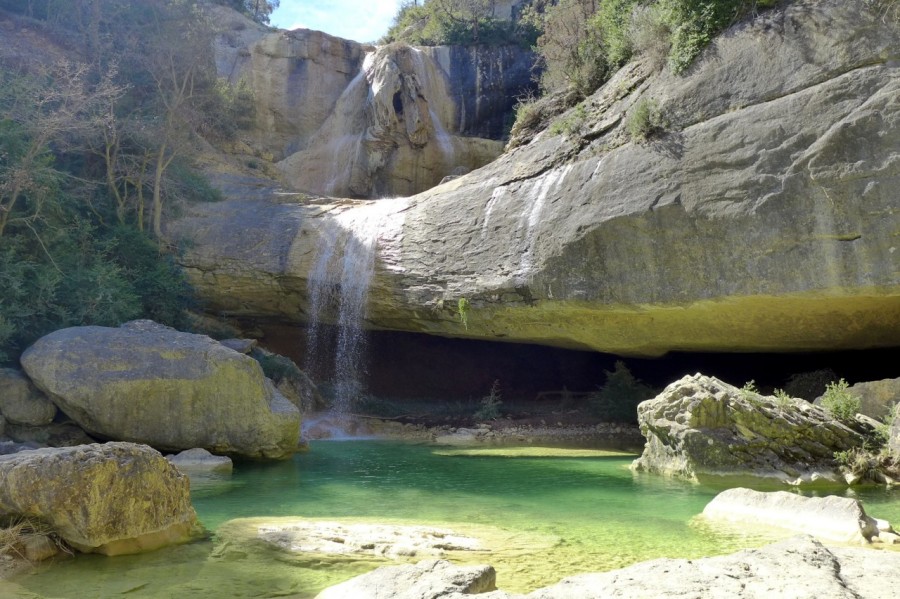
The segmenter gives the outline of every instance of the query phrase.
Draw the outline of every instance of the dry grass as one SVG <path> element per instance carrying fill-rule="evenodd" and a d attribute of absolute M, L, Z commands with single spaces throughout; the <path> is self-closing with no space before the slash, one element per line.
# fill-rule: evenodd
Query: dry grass
<path fill-rule="evenodd" d="M 49 525 L 37 519 L 20 516 L 15 516 L 4 520 L 0 520 L 0 555 L 9 555 L 16 559 L 27 560 L 25 552 L 25 544 L 29 538 L 37 536 L 48 536 L 61 551 L 72 555 L 72 551 L 67 545 L 53 530 Z"/>

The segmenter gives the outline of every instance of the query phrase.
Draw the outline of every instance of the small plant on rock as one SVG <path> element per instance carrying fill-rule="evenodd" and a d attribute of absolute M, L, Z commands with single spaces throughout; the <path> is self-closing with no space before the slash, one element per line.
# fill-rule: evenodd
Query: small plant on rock
<path fill-rule="evenodd" d="M 483 422 L 491 420 L 497 420 L 500 416 L 500 407 L 502 404 L 502 396 L 500 390 L 500 385 L 499 380 L 495 380 L 493 383 L 488 395 L 484 396 L 481 400 L 481 405 L 474 415 L 474 419 L 479 422 Z"/>
<path fill-rule="evenodd" d="M 828 384 L 821 403 L 822 407 L 838 420 L 845 421 L 852 421 L 859 410 L 861 403 L 860 398 L 850 393 L 848 383 L 842 378 L 838 382 Z"/>
<path fill-rule="evenodd" d="M 629 134 L 633 140 L 640 142 L 646 141 L 659 134 L 665 129 L 665 123 L 658 103 L 654 100 L 645 98 L 636 103 L 632 109 L 626 125 Z"/>
<path fill-rule="evenodd" d="M 467 298 L 463 297 L 458 300 L 457 308 L 458 314 L 460 321 L 464 326 L 466 331 L 468 329 L 468 315 L 470 308 L 470 304 Z"/>
<path fill-rule="evenodd" d="M 781 389 L 775 389 L 773 394 L 775 398 L 776 404 L 779 410 L 784 411 L 793 405 L 794 400 L 788 393 Z"/>

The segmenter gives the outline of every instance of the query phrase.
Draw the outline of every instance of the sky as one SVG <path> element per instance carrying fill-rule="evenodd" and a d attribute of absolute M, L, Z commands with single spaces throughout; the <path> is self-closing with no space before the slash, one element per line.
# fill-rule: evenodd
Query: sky
<path fill-rule="evenodd" d="M 384 35 L 398 10 L 400 0 L 281 0 L 280 7 L 271 14 L 270 25 L 284 29 L 305 28 L 319 30 L 340 37 L 360 42 L 374 42 Z"/>

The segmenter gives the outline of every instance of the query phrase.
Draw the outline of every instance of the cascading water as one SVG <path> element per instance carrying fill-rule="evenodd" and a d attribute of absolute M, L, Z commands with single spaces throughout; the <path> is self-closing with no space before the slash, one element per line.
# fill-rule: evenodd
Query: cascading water
<path fill-rule="evenodd" d="M 364 376 L 366 368 L 364 321 L 367 315 L 368 292 L 375 271 L 376 255 L 380 241 L 390 242 L 396 240 L 402 229 L 402 211 L 406 205 L 405 197 L 373 201 L 347 209 L 333 216 L 326 216 L 320 228 L 321 240 L 316 260 L 308 281 L 310 304 L 307 351 L 308 360 L 307 368 L 312 370 L 313 362 L 324 349 L 323 323 L 330 322 L 337 326 L 333 360 L 332 387 L 334 396 L 331 414 L 339 420 L 346 420 L 354 403 L 365 394 Z"/>

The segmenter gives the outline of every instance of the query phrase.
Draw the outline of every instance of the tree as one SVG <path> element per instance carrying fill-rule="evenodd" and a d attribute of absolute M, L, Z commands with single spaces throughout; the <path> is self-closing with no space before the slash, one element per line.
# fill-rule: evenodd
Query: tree
<path fill-rule="evenodd" d="M 479 29 L 481 21 L 494 18 L 496 0 L 430 0 L 435 3 L 450 21 L 468 28 L 472 31 L 473 40 L 476 44 L 480 42 Z"/>
<path fill-rule="evenodd" d="M 0 150 L 0 238 L 11 223 L 18 222 L 33 230 L 34 221 L 40 218 L 47 195 L 52 192 L 62 174 L 56 167 L 54 154 L 50 149 L 51 143 L 56 153 L 71 151 L 76 147 L 84 145 L 91 131 L 108 127 L 110 108 L 122 94 L 122 88 L 113 82 L 113 73 L 107 73 L 98 83 L 90 84 L 87 66 L 64 62 L 41 68 L 35 76 L 7 71 L 0 72 L 0 120 L 5 134 L 3 146 Z"/>

